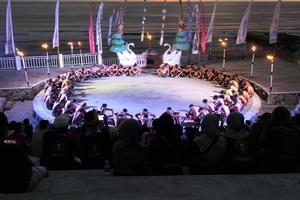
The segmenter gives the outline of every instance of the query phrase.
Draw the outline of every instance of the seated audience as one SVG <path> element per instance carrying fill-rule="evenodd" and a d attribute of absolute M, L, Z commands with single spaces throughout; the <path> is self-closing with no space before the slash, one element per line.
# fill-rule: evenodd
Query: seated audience
<path fill-rule="evenodd" d="M 114 175 L 145 175 L 147 171 L 146 166 L 147 154 L 146 147 L 139 143 L 139 137 L 140 129 L 139 125 L 136 120 L 132 119 L 126 119 L 121 122 L 118 128 L 119 133 L 119 137 L 118 141 L 114 144 L 113 149 L 113 153 Z"/>
<path fill-rule="evenodd" d="M 21 148 L 17 145 L 16 145 L 14 140 L 7 139 L 7 125 L 8 127 L 7 119 L 4 113 L 0 113 L 0 123 L 1 127 L 0 136 L 0 164 L 0 193 L 21 193 L 29 191 L 33 189 L 38 183 L 47 173 L 46 168 L 38 166 L 34 166 L 34 165 L 27 156 Z"/>
<path fill-rule="evenodd" d="M 157 128 L 157 133 L 150 143 L 149 150 L 149 157 L 148 161 L 150 173 L 154 175 L 178 175 L 183 173 L 182 168 L 182 143 L 180 139 L 174 132 L 174 122 L 171 116 L 165 113 L 159 117 Z"/>
<path fill-rule="evenodd" d="M 193 159 L 192 159 L 190 167 L 190 172 L 193 174 L 200 174 L 217 173 L 221 172 L 224 166 L 222 165 L 223 163 L 227 143 L 225 138 L 222 136 L 220 136 L 219 129 L 219 121 L 217 116 L 213 114 L 209 114 L 204 117 L 201 126 L 201 130 L 202 134 L 194 139 Z"/>

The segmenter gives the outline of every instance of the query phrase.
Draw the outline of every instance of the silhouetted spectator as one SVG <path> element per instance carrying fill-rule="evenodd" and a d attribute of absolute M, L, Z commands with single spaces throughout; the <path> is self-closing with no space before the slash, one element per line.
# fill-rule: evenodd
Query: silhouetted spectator
<path fill-rule="evenodd" d="M 226 169 L 228 173 L 249 173 L 255 171 L 255 153 L 257 144 L 254 136 L 250 132 L 245 129 L 244 120 L 244 116 L 240 113 L 236 112 L 232 112 L 227 119 L 227 123 L 228 125 L 226 129 L 223 133 L 222 136 L 226 138 L 227 143 L 227 147 L 225 157 L 225 161 Z"/>
<path fill-rule="evenodd" d="M 113 152 L 114 174 L 117 175 L 141 175 L 146 174 L 146 147 L 139 143 L 139 137 L 140 129 L 139 125 L 137 121 L 133 119 L 126 119 L 122 121 L 118 129 L 119 131 L 119 140 L 114 144 L 113 148 Z"/>
<path fill-rule="evenodd" d="M 149 149 L 149 165 L 151 173 L 157 175 L 171 175 L 182 174 L 182 142 L 178 138 L 174 132 L 174 122 L 172 117 L 168 114 L 162 114 L 160 117 L 158 122 L 157 133 L 155 137 L 151 142 Z"/>
<path fill-rule="evenodd" d="M 272 117 L 271 122 L 265 128 L 262 134 L 259 151 L 258 152 L 262 164 L 264 169 L 268 172 L 289 172 L 294 170 L 296 166 L 297 144 L 297 134 L 291 123 L 291 116 L 289 111 L 284 106 L 279 106 L 274 109 L 272 113 Z"/>
<path fill-rule="evenodd" d="M 31 147 L 32 147 L 32 155 L 36 157 L 40 158 L 42 157 L 43 149 L 44 139 L 44 135 L 48 130 L 49 132 L 48 126 L 49 128 L 49 121 L 47 120 L 41 120 L 39 123 L 38 129 L 35 131 L 33 135 Z"/>
<path fill-rule="evenodd" d="M 33 128 L 31 124 L 30 123 L 29 119 L 24 119 L 23 122 L 24 127 L 24 131 L 26 136 L 27 143 L 29 143 L 30 145 L 32 138 L 33 132 Z"/>
<path fill-rule="evenodd" d="M 0 177 L 0 193 L 20 193 L 28 191 L 34 187 L 41 179 L 42 177 L 46 175 L 47 171 L 44 167 L 39 167 L 33 166 L 33 163 L 29 159 L 25 153 L 21 149 L 18 145 L 16 145 L 14 140 L 7 140 L 6 131 L 1 131 L 0 134 Z M 0 115 L 0 123 L 3 127 L 7 126 L 7 120 L 5 116 L 2 112 Z"/>
<path fill-rule="evenodd" d="M 226 149 L 226 143 L 227 145 L 226 139 L 219 134 L 219 126 L 218 128 L 219 122 L 218 117 L 214 114 L 209 114 L 204 117 L 201 126 L 202 134 L 194 139 L 194 146 L 193 159 L 191 165 L 191 174 L 196 174 L 219 173 L 223 168 L 222 162 L 224 158 L 224 156 Z"/>

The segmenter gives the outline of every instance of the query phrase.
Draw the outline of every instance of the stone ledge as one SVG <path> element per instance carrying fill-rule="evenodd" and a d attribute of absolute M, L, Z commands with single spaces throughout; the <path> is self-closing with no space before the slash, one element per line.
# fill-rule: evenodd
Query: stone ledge
<path fill-rule="evenodd" d="M 74 200 L 91 199 L 128 199 L 132 200 L 139 199 L 161 199 L 172 200 L 183 199 L 187 200 L 192 199 L 261 199 L 267 200 L 270 199 L 300 199 L 300 174 L 269 174 L 247 175 L 222 175 L 174 176 L 120 177 L 106 176 L 103 170 L 84 170 L 80 171 L 50 171 L 50 178 L 44 178 L 33 192 L 25 194 L 0 195 L 0 200 L 16 200 L 20 199 L 25 200 L 33 200 L 37 199 L 50 200 L 63 200 L 70 199 Z"/>

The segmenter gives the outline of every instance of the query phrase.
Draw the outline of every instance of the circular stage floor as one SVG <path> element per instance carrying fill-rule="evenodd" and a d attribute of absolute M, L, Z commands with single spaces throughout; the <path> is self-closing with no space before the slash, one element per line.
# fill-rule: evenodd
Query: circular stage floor
<path fill-rule="evenodd" d="M 147 108 L 149 111 L 158 116 L 164 112 L 169 105 L 173 110 L 180 111 L 182 115 L 188 110 L 189 104 L 202 105 L 202 100 L 205 98 L 212 99 L 212 96 L 217 95 L 223 89 L 219 85 L 215 85 L 205 80 L 185 78 L 162 78 L 149 74 L 144 74 L 137 77 L 128 77 L 124 76 L 114 77 L 104 77 L 99 79 L 89 80 L 76 84 L 73 92 L 75 98 L 79 99 L 79 102 L 86 102 L 89 109 L 101 107 L 102 103 L 107 103 L 109 108 L 112 108 L 116 112 L 120 112 L 123 108 L 127 108 L 129 113 L 134 114 L 141 112 L 143 108 Z M 43 92 L 36 96 L 34 103 L 34 109 L 41 118 L 53 120 L 51 112 L 47 110 L 42 100 Z M 259 111 L 260 105 L 260 99 L 256 94 L 251 100 L 247 107 L 243 111 L 246 119 L 250 119 Z"/>

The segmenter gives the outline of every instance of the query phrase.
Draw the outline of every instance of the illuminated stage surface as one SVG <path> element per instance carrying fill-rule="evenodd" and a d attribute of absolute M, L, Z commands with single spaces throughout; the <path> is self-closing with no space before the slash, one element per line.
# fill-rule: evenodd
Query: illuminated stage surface
<path fill-rule="evenodd" d="M 180 111 L 182 116 L 188 109 L 189 104 L 200 105 L 204 98 L 212 99 L 212 95 L 218 95 L 222 88 L 207 81 L 203 80 L 184 78 L 162 78 L 149 74 L 144 74 L 137 77 L 128 77 L 124 76 L 114 77 L 104 77 L 99 79 L 89 80 L 76 84 L 74 91 L 74 97 L 79 99 L 79 103 L 86 102 L 89 109 L 101 107 L 102 103 L 107 103 L 109 108 L 112 108 L 116 112 L 120 112 L 123 108 L 127 108 L 129 113 L 134 114 L 141 112 L 143 108 L 147 108 L 151 112 L 158 116 L 164 112 L 169 105 L 176 111 Z M 44 119 L 50 119 L 52 122 L 54 118 L 51 116 L 51 112 L 47 110 L 45 105 L 42 100 L 43 96 L 43 92 L 40 92 L 33 101 L 33 105 L 37 115 Z M 258 113 L 262 103 L 256 94 L 244 109 L 243 113 L 246 119 L 250 119 Z"/>

